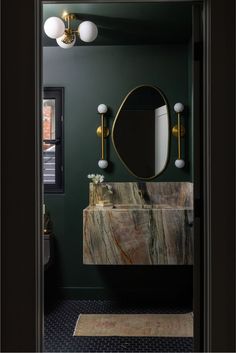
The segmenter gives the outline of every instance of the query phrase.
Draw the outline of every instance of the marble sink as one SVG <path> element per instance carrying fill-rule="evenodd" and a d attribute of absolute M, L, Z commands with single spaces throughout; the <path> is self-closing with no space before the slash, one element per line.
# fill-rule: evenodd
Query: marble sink
<path fill-rule="evenodd" d="M 114 204 L 113 209 L 115 210 L 119 210 L 124 209 L 122 210 L 128 209 L 126 210 L 135 209 L 140 209 L 144 208 L 144 206 L 139 204 Z M 151 205 L 147 205 L 146 208 L 150 208 L 152 207 Z"/>
<path fill-rule="evenodd" d="M 113 208 L 103 208 L 94 206 L 98 200 L 92 188 L 90 190 L 90 205 L 83 212 L 83 264 L 110 265 L 189 265 L 193 264 L 193 187 L 192 183 L 182 182 L 171 183 L 167 182 L 163 183 L 145 182 L 147 183 L 109 183 L 113 188 Z"/>
<path fill-rule="evenodd" d="M 175 206 L 163 204 L 157 205 L 159 204 L 151 204 L 153 205 L 146 204 L 142 205 L 138 204 L 126 204 L 128 205 L 122 204 L 114 204 L 112 208 L 114 210 L 126 210 L 149 209 L 188 209 L 188 207 L 179 206 L 177 205 Z"/>

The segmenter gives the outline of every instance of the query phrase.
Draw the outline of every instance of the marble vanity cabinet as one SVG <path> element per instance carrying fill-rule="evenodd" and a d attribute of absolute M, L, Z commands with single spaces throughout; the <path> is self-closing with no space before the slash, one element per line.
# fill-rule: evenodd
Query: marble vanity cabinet
<path fill-rule="evenodd" d="M 141 182 L 139 183 L 109 183 L 113 188 L 113 208 L 103 208 L 95 206 L 99 199 L 99 192 L 95 192 L 90 184 L 90 204 L 83 212 L 83 264 L 120 265 L 193 265 L 193 184 L 188 182 Z"/>

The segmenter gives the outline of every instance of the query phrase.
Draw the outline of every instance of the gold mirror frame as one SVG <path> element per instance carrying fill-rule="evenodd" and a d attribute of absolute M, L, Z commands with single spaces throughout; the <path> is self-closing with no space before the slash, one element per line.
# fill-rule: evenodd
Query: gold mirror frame
<path fill-rule="evenodd" d="M 153 85 L 147 84 L 144 84 L 137 86 L 130 91 L 129 92 L 125 97 L 122 102 L 116 114 L 112 127 L 112 143 L 115 150 L 120 160 L 125 167 L 132 175 L 138 179 L 145 180 L 150 180 L 155 178 L 161 174 L 162 173 L 163 173 L 166 168 L 169 161 L 170 155 L 170 116 L 168 103 L 165 97 L 165 96 L 159 88 Z M 160 172 L 153 176 L 147 178 L 138 176 L 130 170 L 130 169 L 123 160 L 120 155 L 116 147 L 114 140 L 114 134 L 115 126 L 122 108 L 129 96 L 136 90 L 142 87 L 147 87 L 155 89 L 161 96 L 163 99 L 167 108 L 167 116 L 168 134 L 168 138 L 167 155 L 166 162 L 163 167 L 163 168 Z"/>

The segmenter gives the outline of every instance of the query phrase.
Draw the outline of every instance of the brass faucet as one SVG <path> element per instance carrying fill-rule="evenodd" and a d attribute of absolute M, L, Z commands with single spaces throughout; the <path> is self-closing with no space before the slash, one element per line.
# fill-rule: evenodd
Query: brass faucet
<path fill-rule="evenodd" d="M 138 188 L 138 193 L 140 197 L 141 201 L 142 208 L 144 208 L 144 204 L 145 204 L 143 195 L 143 191 L 139 189 Z"/>

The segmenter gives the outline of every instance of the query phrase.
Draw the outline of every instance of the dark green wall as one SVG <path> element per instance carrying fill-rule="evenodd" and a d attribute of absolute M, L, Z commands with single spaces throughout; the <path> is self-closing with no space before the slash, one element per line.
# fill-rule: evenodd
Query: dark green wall
<path fill-rule="evenodd" d="M 43 48 L 43 76 L 44 86 L 61 86 L 65 88 L 65 193 L 61 195 L 45 195 L 45 202 L 52 219 L 56 241 L 56 272 L 57 284 L 66 295 L 83 296 L 94 293 L 98 294 L 108 290 L 114 294 L 119 289 L 138 288 L 140 293 L 148 289 L 156 289 L 165 296 L 167 287 L 159 285 L 166 280 L 166 273 L 170 274 L 167 281 L 171 283 L 170 291 L 174 288 L 182 291 L 191 285 L 191 269 L 171 267 L 167 269 L 159 266 L 133 266 L 129 268 L 122 266 L 85 266 L 82 262 L 82 211 L 88 204 L 88 184 L 87 173 L 103 173 L 108 181 L 133 181 L 137 180 L 128 172 L 118 158 L 109 139 L 107 144 L 108 150 L 109 169 L 103 171 L 98 168 L 97 163 L 100 157 L 100 141 L 96 134 L 96 129 L 99 123 L 99 116 L 97 112 L 97 106 L 101 103 L 107 104 L 111 110 L 109 121 L 110 128 L 117 111 L 123 99 L 130 90 L 136 86 L 147 83 L 159 87 L 165 95 L 169 104 L 171 127 L 176 121 L 176 116 L 173 111 L 173 105 L 177 102 L 182 102 L 189 108 L 189 93 L 190 85 L 188 65 L 188 45 L 160 45 L 158 46 L 108 46 L 78 47 L 68 50 L 64 50 L 58 47 Z M 177 157 L 177 141 L 171 137 L 170 159 L 166 171 L 152 181 L 190 181 L 192 177 L 192 168 L 191 153 L 185 153 L 186 168 L 181 170 L 174 167 L 174 162 Z M 191 118 L 185 114 L 188 128 L 187 135 L 188 144 L 191 144 Z"/>

